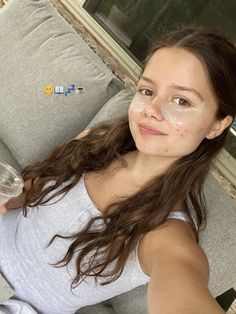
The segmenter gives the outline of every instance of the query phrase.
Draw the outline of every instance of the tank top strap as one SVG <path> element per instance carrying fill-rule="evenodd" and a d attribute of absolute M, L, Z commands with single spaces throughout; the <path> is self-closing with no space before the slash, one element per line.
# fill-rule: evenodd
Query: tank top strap
<path fill-rule="evenodd" d="M 189 217 L 188 213 L 182 211 L 174 210 L 176 211 L 172 211 L 168 216 L 168 218 L 171 218 L 183 220 L 183 221 L 191 223 L 191 221 Z M 198 227 L 194 219 L 194 224 L 196 229 L 198 230 Z"/>
<path fill-rule="evenodd" d="M 190 222 L 190 220 L 189 215 L 185 212 L 176 210 L 171 212 L 170 213 L 168 216 L 168 218 L 171 218 L 178 219 Z"/>

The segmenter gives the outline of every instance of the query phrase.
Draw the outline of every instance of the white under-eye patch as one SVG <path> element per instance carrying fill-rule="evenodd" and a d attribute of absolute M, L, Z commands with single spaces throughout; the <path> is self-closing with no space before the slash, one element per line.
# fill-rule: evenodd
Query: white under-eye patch
<path fill-rule="evenodd" d="M 199 106 L 195 107 L 191 105 L 179 104 L 173 100 L 167 99 L 162 102 L 159 110 L 160 110 L 164 118 L 170 123 L 181 125 L 185 125 L 193 122 L 196 118 L 202 114 L 204 106 L 204 103 L 199 104 Z M 154 96 L 144 95 L 137 91 L 134 96 L 130 104 L 130 110 L 141 113 L 145 108 L 151 104 L 154 98 Z"/>

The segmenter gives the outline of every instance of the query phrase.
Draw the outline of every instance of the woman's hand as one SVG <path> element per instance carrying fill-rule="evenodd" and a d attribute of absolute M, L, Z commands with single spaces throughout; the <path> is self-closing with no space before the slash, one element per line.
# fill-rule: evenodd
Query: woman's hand
<path fill-rule="evenodd" d="M 2 214 L 6 213 L 7 209 L 6 205 L 5 204 L 1 204 L 0 207 L 0 214 Z"/>
<path fill-rule="evenodd" d="M 33 180 L 29 179 L 24 182 L 24 187 L 22 192 L 19 196 L 11 198 L 7 203 L 3 204 L 0 205 L 0 214 L 2 214 L 6 212 L 7 210 L 14 209 L 22 208 L 23 205 L 25 201 L 25 197 L 28 190 L 30 190 L 30 189 L 32 185 L 32 181 Z M 35 180 L 35 182 L 41 182 L 41 181 L 38 176 Z"/>

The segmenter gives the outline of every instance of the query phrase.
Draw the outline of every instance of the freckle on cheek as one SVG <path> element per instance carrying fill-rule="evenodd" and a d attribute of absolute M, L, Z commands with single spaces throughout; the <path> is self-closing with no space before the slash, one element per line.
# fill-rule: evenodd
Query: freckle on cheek
<path fill-rule="evenodd" d="M 170 149 L 165 149 L 164 152 L 168 152 L 169 150 Z"/>
<path fill-rule="evenodd" d="M 181 137 L 185 136 L 186 134 L 190 134 L 191 133 L 191 129 L 182 127 L 177 127 L 176 130 Z"/>
<path fill-rule="evenodd" d="M 182 137 L 188 133 L 190 133 L 190 130 L 188 129 L 181 129 L 182 134 L 181 132 L 180 135 Z"/>

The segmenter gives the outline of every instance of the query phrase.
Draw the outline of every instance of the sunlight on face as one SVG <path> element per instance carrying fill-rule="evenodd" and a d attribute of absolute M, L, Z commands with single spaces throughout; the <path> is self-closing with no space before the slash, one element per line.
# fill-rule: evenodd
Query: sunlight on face
<path fill-rule="evenodd" d="M 206 69 L 201 61 L 192 53 L 184 49 L 175 47 L 171 48 L 162 48 L 156 51 L 147 64 L 142 76 L 137 85 L 137 92 L 129 108 L 129 123 L 131 132 L 136 144 L 137 149 L 151 155 L 157 155 L 173 157 L 180 157 L 190 153 L 196 149 L 204 138 L 209 132 L 214 124 L 217 107 L 217 101 L 212 90 Z M 151 135 L 141 131 L 139 126 L 141 122 L 159 130 L 166 135 Z"/>

